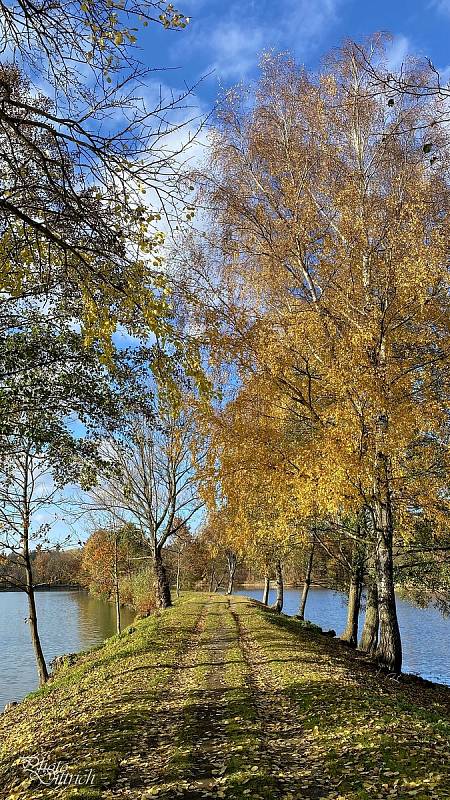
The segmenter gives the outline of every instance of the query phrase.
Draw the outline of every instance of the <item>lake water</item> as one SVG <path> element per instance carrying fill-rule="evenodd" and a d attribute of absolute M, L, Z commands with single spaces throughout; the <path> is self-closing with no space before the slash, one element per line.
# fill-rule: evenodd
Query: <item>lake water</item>
<path fill-rule="evenodd" d="M 397 607 L 403 647 L 403 671 L 416 674 L 429 680 L 450 685 L 450 619 L 431 606 L 423 609 L 397 597 Z M 306 609 L 305 618 L 319 625 L 325 630 L 334 629 L 338 636 L 342 633 L 346 625 L 347 598 L 345 594 L 322 588 L 311 588 L 309 594 Z M 285 589 L 283 612 L 292 616 L 298 612 L 301 591 L 297 589 Z M 250 589 L 241 587 L 236 590 L 237 594 L 249 596 L 262 601 L 262 589 Z M 275 592 L 271 589 L 269 603 L 275 603 Z M 360 616 L 360 625 L 363 625 L 363 612 Z"/>
<path fill-rule="evenodd" d="M 87 649 L 100 643 L 115 632 L 115 610 L 113 605 L 94 598 L 84 592 L 70 591 L 36 592 L 39 626 L 44 653 L 48 664 L 55 656 Z M 414 673 L 428 679 L 450 685 L 450 619 L 444 617 L 434 608 L 421 609 L 403 600 L 398 599 L 398 611 L 404 651 L 403 671 Z M 0 592 L 0 651 L 2 655 L 0 663 L 0 713 L 7 702 L 21 699 L 37 687 L 36 667 L 27 622 L 27 601 L 23 592 Z M 346 595 L 326 589 L 315 588 L 310 590 L 305 616 L 325 629 L 333 628 L 339 635 L 345 627 L 346 613 Z M 286 589 L 284 612 L 291 615 L 298 611 L 300 590 Z M 262 600 L 262 591 L 239 587 L 236 593 Z M 122 609 L 122 622 L 124 627 L 132 622 L 135 613 L 129 609 Z M 271 604 L 276 598 L 273 590 L 270 597 Z"/>
<path fill-rule="evenodd" d="M 36 593 L 39 631 L 44 654 L 48 664 L 54 657 L 67 653 L 84 650 L 100 643 L 106 638 L 114 634 L 116 622 L 114 605 L 97 599 L 82 591 L 44 591 Z M 38 687 L 36 667 L 27 620 L 28 613 L 26 595 L 22 592 L 0 592 L 0 651 L 2 655 L 0 662 L 0 713 L 6 703 L 15 700 L 19 700 Z M 122 623 L 124 627 L 132 622 L 136 612 L 126 608 L 122 610 Z"/>

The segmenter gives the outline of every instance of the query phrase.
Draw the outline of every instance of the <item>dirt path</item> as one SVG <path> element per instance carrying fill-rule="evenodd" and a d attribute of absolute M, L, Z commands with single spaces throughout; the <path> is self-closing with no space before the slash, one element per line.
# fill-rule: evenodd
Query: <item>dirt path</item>
<path fill-rule="evenodd" d="M 179 797 L 185 800 L 198 800 L 202 798 L 263 798 L 270 787 L 270 797 L 276 799 L 284 796 L 273 777 L 273 766 L 270 759 L 250 662 L 246 655 L 240 629 L 227 598 L 214 595 L 202 610 L 189 645 L 174 673 L 173 678 L 149 707 L 148 723 L 142 734 L 131 743 L 127 757 L 122 760 L 114 788 L 104 793 L 105 798 L 117 800 L 121 798 Z"/>
<path fill-rule="evenodd" d="M 204 629 L 197 648 L 193 652 L 194 657 L 192 667 L 202 681 L 202 685 L 189 691 L 183 714 L 183 725 L 179 740 L 181 749 L 185 748 L 186 766 L 182 788 L 182 795 L 185 800 L 195 800 L 201 795 L 206 796 L 216 794 L 218 781 L 226 769 L 227 756 L 226 713 L 226 687 L 224 679 L 224 671 L 231 642 L 230 636 L 220 624 L 223 612 L 223 608 L 212 601 L 208 609 L 208 625 Z M 210 625 L 215 615 L 219 624 Z"/>
<path fill-rule="evenodd" d="M 340 778 L 336 772 L 332 738 L 325 748 L 320 738 L 341 703 L 336 683 L 336 697 L 328 698 L 329 686 L 339 679 L 343 700 L 353 702 L 359 691 L 357 682 L 347 678 L 338 653 L 331 664 L 316 653 L 303 651 L 300 640 L 283 630 L 282 619 L 266 621 L 239 599 L 212 595 L 202 609 L 190 641 L 173 673 L 173 677 L 149 705 L 146 728 L 131 744 L 129 754 L 122 760 L 113 790 L 102 794 L 102 800 L 146 800 L 151 798 L 193 800 L 224 798 L 230 800 L 330 800 L 345 796 L 344 782 L 353 780 L 353 764 L 357 768 L 365 752 L 347 745 L 339 762 Z M 277 648 L 271 647 L 275 635 Z"/>
<path fill-rule="evenodd" d="M 265 614 L 243 598 L 194 594 L 181 599 L 179 606 L 138 626 L 85 657 L 45 695 L 10 712 L 16 723 L 12 735 L 4 725 L 3 736 L 10 736 L 3 750 L 2 774 L 10 789 L 9 800 L 145 800 L 155 797 L 165 800 L 216 800 L 405 800 L 412 795 L 419 800 L 449 800 L 447 728 L 448 690 L 434 686 L 424 687 L 409 681 L 400 686 L 380 677 L 375 668 L 330 640 L 279 615 Z M 17 770 L 18 758 L 29 752 L 54 763 L 58 757 L 81 774 L 90 769 L 97 775 L 95 786 L 74 790 L 30 784 Z"/>
<path fill-rule="evenodd" d="M 250 634 L 245 625 L 245 616 L 239 614 L 239 605 L 234 604 L 230 610 L 235 622 L 244 658 L 248 668 L 248 681 L 261 725 L 262 745 L 265 749 L 272 768 L 272 774 L 277 784 L 277 796 L 282 797 L 318 800 L 328 795 L 329 785 L 322 772 L 311 768 L 305 743 L 304 728 L 294 703 L 277 685 L 257 642 Z"/>
<path fill-rule="evenodd" d="M 174 673 L 173 680 L 163 690 L 155 711 L 149 714 L 148 726 L 130 748 L 130 754 L 122 761 L 114 790 L 104 795 L 110 798 L 178 797 L 188 800 L 203 798 L 260 798 L 269 796 L 273 800 L 284 798 L 320 798 L 324 787 L 318 776 L 307 774 L 301 724 L 296 722 L 292 705 L 277 689 L 269 672 L 262 663 L 257 643 L 251 638 L 235 605 L 223 596 L 212 596 L 201 612 L 189 646 Z"/>
<path fill-rule="evenodd" d="M 113 800 L 122 797 L 138 798 L 161 794 L 167 784 L 172 784 L 174 770 L 173 759 L 174 734 L 182 713 L 181 709 L 185 701 L 188 688 L 190 672 L 205 624 L 205 620 L 209 610 L 208 605 L 204 605 L 199 615 L 187 648 L 181 655 L 179 663 L 174 667 L 173 677 L 169 683 L 164 685 L 148 699 L 148 711 L 146 720 L 139 733 L 130 743 L 126 757 L 119 763 L 119 774 L 112 789 L 103 793 L 103 797 Z"/>

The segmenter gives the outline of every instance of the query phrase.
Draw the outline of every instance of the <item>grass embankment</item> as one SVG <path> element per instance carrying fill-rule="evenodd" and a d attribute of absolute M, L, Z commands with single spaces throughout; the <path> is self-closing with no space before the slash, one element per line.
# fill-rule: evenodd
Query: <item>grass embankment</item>
<path fill-rule="evenodd" d="M 62 671 L 46 688 L 0 718 L 0 786 L 8 800 L 75 798 L 114 800 L 182 797 L 189 800 L 205 797 L 236 798 L 374 800 L 378 798 L 411 798 L 443 800 L 450 797 L 448 745 L 450 689 L 407 679 L 399 684 L 381 674 L 362 657 L 294 620 L 268 613 L 244 598 L 189 594 L 168 611 L 137 623 L 135 629 L 109 640 L 102 648 L 81 657 L 77 664 Z M 94 783 L 88 787 L 44 785 L 23 771 L 26 758 L 44 759 L 42 775 L 49 779 L 48 765 L 78 776 L 95 774 Z"/>

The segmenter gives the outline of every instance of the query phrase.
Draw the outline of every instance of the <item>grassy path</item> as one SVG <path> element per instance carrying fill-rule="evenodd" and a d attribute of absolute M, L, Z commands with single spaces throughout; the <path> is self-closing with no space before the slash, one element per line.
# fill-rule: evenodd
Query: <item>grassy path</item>
<path fill-rule="evenodd" d="M 190 594 L 168 612 L 137 623 L 135 629 L 109 640 L 103 648 L 82 657 L 75 666 L 64 671 L 43 691 L 0 718 L 0 797 L 9 800 L 69 799 L 102 800 L 144 800 L 151 798 L 197 800 L 204 798 L 292 800 L 367 800 L 390 799 L 445 800 L 450 797 L 450 775 L 448 764 L 450 690 L 407 679 L 400 684 L 381 675 L 364 658 L 292 620 L 263 611 L 243 598 Z M 95 772 L 95 783 L 87 787 L 44 785 L 24 771 L 24 758 L 37 757 L 77 775 Z"/>
<path fill-rule="evenodd" d="M 302 798 L 320 798 L 327 796 L 326 785 L 323 779 L 323 765 L 318 765 L 319 769 L 312 769 L 304 738 L 305 731 L 297 710 L 289 697 L 284 694 L 272 670 L 268 669 L 257 636 L 252 635 L 251 630 L 246 624 L 246 615 L 239 606 L 233 606 L 231 612 L 235 619 L 239 635 L 240 644 L 248 667 L 249 683 L 252 689 L 253 701 L 258 711 L 264 743 L 272 768 L 272 773 L 277 785 L 277 796 L 284 797 L 297 796 L 300 788 Z"/>

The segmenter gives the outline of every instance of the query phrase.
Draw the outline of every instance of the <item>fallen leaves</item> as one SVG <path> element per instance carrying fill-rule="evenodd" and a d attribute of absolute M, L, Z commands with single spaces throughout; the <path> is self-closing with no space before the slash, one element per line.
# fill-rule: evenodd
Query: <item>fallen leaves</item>
<path fill-rule="evenodd" d="M 26 701 L 0 721 L 1 742 L 0 780 L 6 788 L 8 800 L 167 800 L 178 797 L 188 800 L 263 798 L 290 800 L 319 797 L 323 800 L 447 800 L 449 793 L 447 718 L 450 690 L 411 684 L 391 686 L 349 652 L 342 653 L 337 644 L 275 615 L 262 613 L 246 599 L 191 594 L 167 613 L 138 623 L 136 632 L 107 642 L 103 648 L 85 656 L 36 698 Z M 96 768 L 96 784 L 91 787 L 41 787 L 24 783 L 20 768 L 22 755 L 39 753 L 50 762 L 59 760 L 76 772 Z"/>

